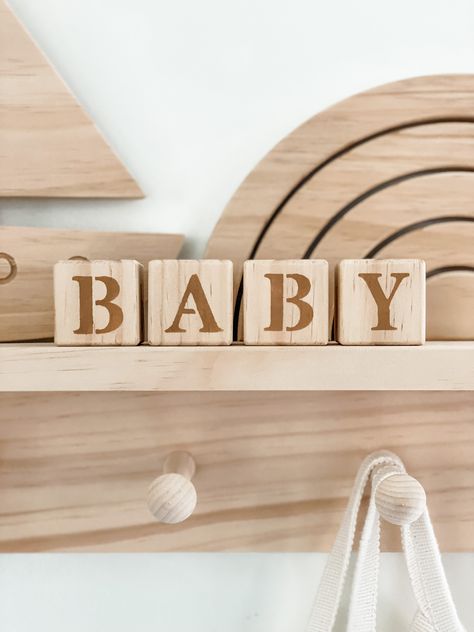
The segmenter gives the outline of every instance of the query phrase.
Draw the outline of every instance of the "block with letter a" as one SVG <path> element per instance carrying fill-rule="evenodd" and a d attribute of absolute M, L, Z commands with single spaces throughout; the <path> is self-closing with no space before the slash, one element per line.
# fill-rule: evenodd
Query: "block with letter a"
<path fill-rule="evenodd" d="M 328 341 L 328 262 L 321 260 L 251 260 L 244 263 L 244 343 L 248 345 L 325 345 Z"/>
<path fill-rule="evenodd" d="M 55 339 L 56 345 L 113 346 L 129 346 L 138 345 L 141 340 L 141 289 L 142 267 L 137 261 L 129 260 L 112 261 L 108 260 L 69 260 L 56 263 L 54 270 Z"/>
<path fill-rule="evenodd" d="M 151 345 L 228 345 L 232 342 L 233 296 L 233 269 L 231 261 L 211 260 L 156 260 L 149 263 L 148 288 L 148 340 Z"/>
<path fill-rule="evenodd" d="M 343 345 L 419 345 L 425 343 L 425 292 L 426 282 L 425 261 L 409 259 L 377 260 L 362 259 L 360 260 L 344 260 L 339 264 L 337 278 L 337 340 Z"/>

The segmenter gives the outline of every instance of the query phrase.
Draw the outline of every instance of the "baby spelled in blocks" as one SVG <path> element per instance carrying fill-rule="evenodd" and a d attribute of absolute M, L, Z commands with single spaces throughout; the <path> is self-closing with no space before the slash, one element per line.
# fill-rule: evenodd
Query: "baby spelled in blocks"
<path fill-rule="evenodd" d="M 136 345 L 144 341 L 152 345 L 228 345 L 232 343 L 234 311 L 232 262 L 217 260 L 156 260 L 149 263 L 147 298 L 142 295 L 142 266 L 136 261 L 70 260 L 56 263 L 54 274 L 55 324 L 55 342 L 59 345 Z M 337 342 L 346 345 L 417 345 L 425 342 L 425 263 L 419 260 L 361 260 L 343 260 L 337 268 L 335 334 Z M 243 284 L 243 336 L 245 345 L 326 345 L 330 337 L 328 262 L 321 260 L 251 260 L 244 263 Z"/>

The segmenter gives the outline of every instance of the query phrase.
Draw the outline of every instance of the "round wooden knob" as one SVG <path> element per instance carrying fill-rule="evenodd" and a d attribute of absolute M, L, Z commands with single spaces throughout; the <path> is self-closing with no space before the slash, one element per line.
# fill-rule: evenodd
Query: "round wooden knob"
<path fill-rule="evenodd" d="M 195 462 L 191 455 L 185 452 L 176 452 L 169 455 L 165 461 L 163 469 L 165 473 L 155 479 L 151 484 L 148 490 L 147 502 L 150 511 L 158 521 L 168 524 L 175 524 L 186 520 L 193 512 L 197 503 L 197 493 L 191 479 L 195 471 Z"/>
<path fill-rule="evenodd" d="M 408 525 L 417 520 L 426 508 L 426 495 L 422 486 L 417 480 L 405 473 L 390 475 L 378 485 L 375 496 L 375 500 L 376 506 L 382 518 L 393 524 L 401 526 Z"/>

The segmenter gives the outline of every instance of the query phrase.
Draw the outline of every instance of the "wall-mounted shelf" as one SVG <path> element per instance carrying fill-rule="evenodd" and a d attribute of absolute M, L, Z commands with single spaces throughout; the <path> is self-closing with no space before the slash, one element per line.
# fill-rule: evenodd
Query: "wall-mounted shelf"
<path fill-rule="evenodd" d="M 0 392 L 63 391 L 250 391 L 415 390 L 474 390 L 474 342 L 433 342 L 420 347 L 346 347 L 335 345 L 324 347 L 246 347 L 238 344 L 228 347 L 151 347 L 144 345 L 136 347 L 57 347 L 51 344 L 0 344 Z"/>

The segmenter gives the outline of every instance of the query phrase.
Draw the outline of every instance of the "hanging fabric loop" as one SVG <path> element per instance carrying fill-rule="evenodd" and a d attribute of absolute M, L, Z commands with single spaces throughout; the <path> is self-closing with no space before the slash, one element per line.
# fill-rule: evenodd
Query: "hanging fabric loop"
<path fill-rule="evenodd" d="M 370 478 L 372 483 L 368 509 L 359 545 L 359 552 L 353 578 L 347 628 L 347 632 L 376 632 L 377 591 L 380 553 L 380 515 L 376 501 L 378 488 L 392 477 L 403 475 L 402 481 L 408 480 L 404 466 L 398 456 L 387 451 L 370 454 L 363 462 L 359 469 L 342 522 L 322 576 L 307 628 L 307 632 L 332 632 L 340 608 L 340 604 L 354 542 L 357 518 L 365 488 Z M 445 576 L 438 547 L 427 510 L 423 501 L 424 491 L 420 507 L 399 515 L 403 546 L 410 579 L 418 606 L 418 610 L 410 628 L 410 632 L 465 632 L 456 612 Z"/>

